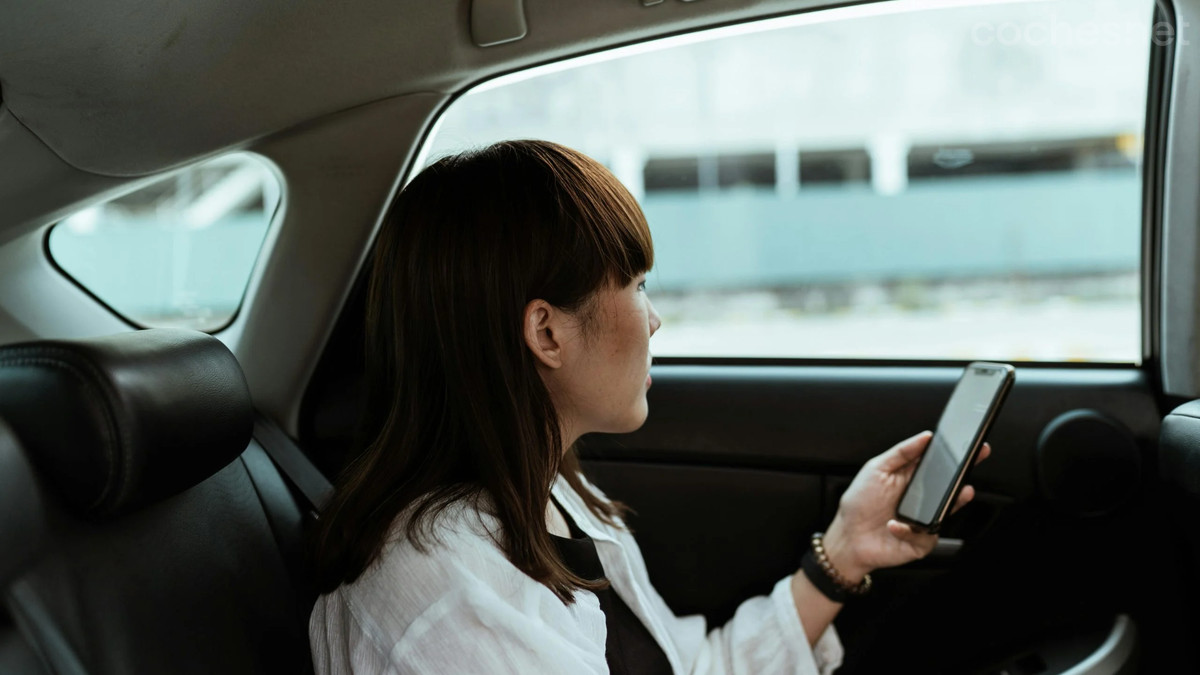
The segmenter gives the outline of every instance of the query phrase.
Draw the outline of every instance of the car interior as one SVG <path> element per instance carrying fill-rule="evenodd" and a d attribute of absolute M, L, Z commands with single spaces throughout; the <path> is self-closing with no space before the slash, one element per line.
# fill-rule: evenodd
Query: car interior
<path fill-rule="evenodd" d="M 838 673 L 1105 674 L 1200 672 L 1200 531 L 1192 519 L 1200 505 L 1200 52 L 1200 0 L 870 0 L 499 0 L 252 3 L 46 0 L 0 5 L 0 674 L 313 672 L 305 627 L 315 598 L 303 540 L 340 471 L 361 449 L 366 259 L 392 197 L 438 154 L 517 136 L 556 139 L 596 156 L 645 204 L 661 271 L 649 274 L 665 327 L 654 339 L 649 421 L 633 434 L 585 436 L 577 449 L 588 479 L 635 510 L 630 520 L 655 586 L 676 614 L 702 614 L 712 629 L 797 567 L 811 535 L 829 525 L 842 492 L 865 461 L 922 429 L 932 429 L 967 362 L 1012 362 L 1017 380 L 988 438 L 994 454 L 971 473 L 976 499 L 950 519 L 927 559 L 875 573 L 872 592 L 847 604 L 834 623 L 846 653 Z"/>

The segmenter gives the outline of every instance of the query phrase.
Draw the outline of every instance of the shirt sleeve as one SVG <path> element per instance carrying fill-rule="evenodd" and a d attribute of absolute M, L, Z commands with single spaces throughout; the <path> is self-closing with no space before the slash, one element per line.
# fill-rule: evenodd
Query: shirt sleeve
<path fill-rule="evenodd" d="M 500 599 L 484 594 L 463 593 L 448 597 L 432 607 L 408 630 L 392 651 L 391 660 L 401 673 L 511 673 L 515 675 L 548 673 L 608 674 L 607 663 L 602 652 L 571 641 L 547 626 L 540 618 L 523 613 Z"/>
<path fill-rule="evenodd" d="M 676 616 L 652 585 L 639 546 L 627 529 L 617 534 L 628 560 L 633 583 L 641 588 L 648 600 L 648 607 L 664 624 L 677 650 L 683 671 L 696 675 L 831 675 L 843 662 L 843 648 L 832 623 L 822 634 L 816 643 L 810 646 L 791 592 L 792 574 L 778 581 L 769 594 L 749 598 L 739 605 L 733 617 L 723 625 L 708 630 L 702 615 Z"/>
<path fill-rule="evenodd" d="M 378 675 L 396 675 L 396 671 L 389 661 L 388 650 L 376 640 L 376 636 L 362 625 L 340 593 L 335 593 L 317 598 L 309 624 L 311 654 L 315 673 L 322 675 L 350 675 L 355 673 Z"/>
<path fill-rule="evenodd" d="M 703 616 L 676 617 L 672 614 L 667 620 L 681 650 L 683 659 L 694 675 L 800 674 L 807 675 L 830 675 L 840 666 L 843 658 L 843 649 L 832 623 L 814 645 L 810 647 L 791 593 L 791 575 L 777 582 L 769 595 L 752 597 L 741 604 L 728 622 L 705 633 Z"/>
<path fill-rule="evenodd" d="M 750 598 L 740 605 L 731 619 L 722 626 L 708 630 L 703 615 L 676 616 L 651 583 L 637 540 L 623 527 L 607 529 L 620 544 L 629 567 L 630 582 L 643 593 L 653 620 L 662 624 L 675 648 L 683 671 L 696 675 L 831 675 L 842 663 L 844 652 L 836 631 L 831 623 L 814 645 L 810 646 L 791 592 L 791 574 L 778 581 L 769 594 Z M 585 479 L 585 484 L 602 498 L 608 497 Z"/>
<path fill-rule="evenodd" d="M 370 617 L 357 617 L 353 603 L 341 599 L 325 610 L 345 615 L 334 633 L 351 643 L 348 649 L 333 650 L 346 656 L 342 663 L 319 663 L 325 651 L 314 647 L 314 661 L 318 672 L 363 675 L 376 673 L 426 675 L 487 673 L 529 675 L 566 673 L 607 674 L 608 668 L 603 651 L 552 630 L 539 618 L 522 612 L 497 596 L 473 588 L 448 594 L 419 615 L 396 641 L 390 644 L 372 631 Z M 576 601 L 584 601 L 580 592 Z"/>

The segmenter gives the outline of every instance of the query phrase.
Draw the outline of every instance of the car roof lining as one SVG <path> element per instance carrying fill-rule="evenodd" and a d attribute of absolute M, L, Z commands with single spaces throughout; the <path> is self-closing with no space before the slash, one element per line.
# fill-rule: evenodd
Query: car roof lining
<path fill-rule="evenodd" d="M 486 48 L 476 47 L 469 34 L 469 2 L 429 2 L 425 0 L 361 0 L 352 6 L 319 0 L 278 3 L 249 3 L 221 0 L 163 4 L 140 0 L 116 0 L 98 5 L 60 0 L 46 0 L 7 8 L 0 29 L 0 71 L 9 110 L 68 163 L 87 172 L 115 176 L 145 175 L 183 164 L 197 157 L 357 105 L 415 91 L 455 92 L 477 78 L 579 53 L 737 18 L 818 6 L 814 1 L 668 3 L 646 8 L 635 0 L 596 2 L 525 0 L 529 34 L 519 41 Z"/>

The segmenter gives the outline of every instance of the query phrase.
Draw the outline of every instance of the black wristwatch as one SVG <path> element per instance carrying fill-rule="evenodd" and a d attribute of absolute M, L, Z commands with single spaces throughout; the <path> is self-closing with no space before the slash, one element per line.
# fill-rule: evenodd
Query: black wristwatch
<path fill-rule="evenodd" d="M 868 573 L 858 585 L 851 585 L 838 573 L 829 560 L 823 545 L 823 533 L 814 533 L 812 540 L 812 544 L 802 557 L 801 566 L 806 576 L 817 589 L 830 600 L 839 603 L 845 603 L 848 599 L 865 594 L 871 587 L 872 581 Z"/>

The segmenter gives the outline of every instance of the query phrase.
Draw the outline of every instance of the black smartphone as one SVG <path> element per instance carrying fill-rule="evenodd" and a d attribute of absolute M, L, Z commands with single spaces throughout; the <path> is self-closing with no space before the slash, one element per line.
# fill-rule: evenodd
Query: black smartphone
<path fill-rule="evenodd" d="M 921 458 L 897 507 L 897 519 L 910 525 L 917 531 L 937 533 L 958 496 L 966 476 L 982 447 L 987 434 L 1015 378 L 1015 369 L 1010 364 L 975 362 L 965 368 L 942 414 L 930 443 Z"/>

